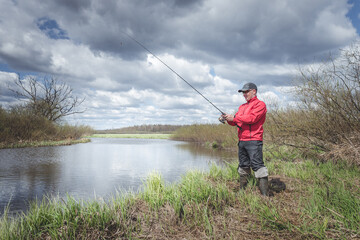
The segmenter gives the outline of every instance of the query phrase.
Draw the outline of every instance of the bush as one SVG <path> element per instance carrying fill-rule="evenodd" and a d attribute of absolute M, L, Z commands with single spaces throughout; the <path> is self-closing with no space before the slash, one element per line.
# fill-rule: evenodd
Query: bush
<path fill-rule="evenodd" d="M 21 106 L 15 106 L 8 110 L 3 109 L 0 105 L 0 145 L 7 145 L 21 142 L 42 141 L 72 139 L 78 139 L 85 135 L 93 133 L 93 129 L 87 126 L 78 126 L 60 125 L 41 116 L 34 115 L 32 112 Z"/>
<path fill-rule="evenodd" d="M 300 68 L 297 80 L 299 83 L 295 90 L 300 104 L 296 109 L 286 109 L 273 111 L 268 116 L 267 124 L 270 137 L 274 143 L 283 144 L 305 150 L 308 154 L 310 149 L 320 154 L 323 160 L 335 160 L 346 159 L 349 163 L 360 165 L 360 42 L 347 49 L 341 50 L 340 56 L 335 59 L 332 57 L 326 62 L 320 65 L 304 68 Z"/>

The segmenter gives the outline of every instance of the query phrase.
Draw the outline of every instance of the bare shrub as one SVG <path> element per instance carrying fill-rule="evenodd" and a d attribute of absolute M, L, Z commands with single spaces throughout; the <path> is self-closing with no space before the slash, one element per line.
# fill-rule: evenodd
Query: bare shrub
<path fill-rule="evenodd" d="M 298 85 L 296 89 L 296 93 L 299 101 L 299 105 L 297 109 L 276 110 L 268 115 L 268 130 L 272 133 L 271 137 L 274 142 L 305 149 L 313 149 L 320 150 L 323 156 L 326 156 L 326 160 L 338 158 L 342 158 L 360 165 L 360 145 L 358 144 L 360 141 L 360 42 L 340 51 L 340 55 L 336 58 L 330 56 L 329 60 L 321 64 L 308 67 L 300 67 L 297 79 Z"/>
<path fill-rule="evenodd" d="M 359 138 L 358 134 L 359 133 L 348 136 L 345 140 L 344 138 L 341 143 L 337 144 L 333 144 L 331 150 L 323 154 L 324 159 L 331 159 L 335 162 L 340 161 L 338 160 L 346 159 L 349 164 L 354 165 L 360 166 L 360 140 Z"/>
<path fill-rule="evenodd" d="M 25 79 L 16 78 L 15 81 L 16 88 L 9 87 L 12 92 L 14 92 L 17 97 L 21 99 L 25 99 L 26 103 L 25 107 L 32 111 L 35 115 L 39 115 L 44 117 L 51 121 L 59 121 L 63 117 L 77 113 L 85 112 L 77 110 L 79 106 L 83 103 L 84 99 L 81 99 L 73 95 L 73 91 L 71 87 L 53 77 L 49 78 L 45 77 L 42 81 L 37 80 L 36 78 L 31 76 Z"/>

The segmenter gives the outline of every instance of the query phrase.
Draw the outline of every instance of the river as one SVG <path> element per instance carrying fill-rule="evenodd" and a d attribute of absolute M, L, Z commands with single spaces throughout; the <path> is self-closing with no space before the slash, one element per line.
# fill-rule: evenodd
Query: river
<path fill-rule="evenodd" d="M 169 140 L 151 139 L 107 138 L 93 138 L 92 142 L 67 146 L 8 149 L 0 149 L 0 214 L 2 215 L 6 206 L 10 206 L 10 213 L 26 211 L 30 202 L 36 199 L 41 199 L 45 196 L 57 196 L 66 199 L 67 194 L 77 199 L 86 200 L 100 198 L 105 199 L 120 191 L 139 191 L 143 182 L 151 172 L 159 172 L 166 183 L 172 183 L 180 180 L 182 175 L 192 168 L 204 171 L 208 170 L 211 163 L 221 164 L 232 159 L 232 155 L 223 151 L 207 149 L 198 145 L 189 143 Z"/>

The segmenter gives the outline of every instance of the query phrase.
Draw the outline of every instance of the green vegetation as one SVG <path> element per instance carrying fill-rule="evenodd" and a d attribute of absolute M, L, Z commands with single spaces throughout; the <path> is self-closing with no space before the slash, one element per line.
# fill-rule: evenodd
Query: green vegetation
<path fill-rule="evenodd" d="M 324 239 L 354 239 L 360 237 L 360 192 L 359 188 L 360 178 L 360 170 L 339 164 L 329 163 L 317 164 L 310 160 L 286 162 L 276 158 L 266 164 L 274 177 L 278 177 L 287 184 L 287 190 L 276 194 L 271 198 L 262 197 L 259 193 L 254 178 L 246 191 L 238 192 L 237 160 L 224 167 L 212 166 L 209 172 L 189 171 L 178 184 L 166 184 L 158 173 L 151 174 L 144 183 L 142 191 L 138 193 L 117 194 L 108 201 L 98 200 L 86 202 L 78 201 L 69 196 L 67 199 L 45 199 L 37 203 L 33 203 L 27 213 L 13 218 L 5 214 L 0 221 L 0 235 L 2 239 L 140 239 L 144 238 L 157 239 L 260 239 L 264 238 L 287 239 L 317 238 Z"/>
<path fill-rule="evenodd" d="M 94 134 L 87 137 L 92 138 L 133 138 L 150 139 L 169 139 L 171 135 L 172 134 Z"/>

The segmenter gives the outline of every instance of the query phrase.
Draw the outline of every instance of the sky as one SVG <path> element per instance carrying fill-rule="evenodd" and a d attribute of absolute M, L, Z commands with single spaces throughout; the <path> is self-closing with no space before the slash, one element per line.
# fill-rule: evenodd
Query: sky
<path fill-rule="evenodd" d="M 85 110 L 82 114 L 71 115 L 65 119 L 70 124 L 91 126 L 95 129 L 111 129 L 144 124 L 165 124 L 180 125 L 185 124 L 218 123 L 219 111 L 210 104 L 170 70 L 126 35 L 130 35 L 142 44 L 185 79 L 222 111 L 228 113 L 235 113 L 239 105 L 245 102 L 243 96 L 237 92 L 246 82 L 254 82 L 258 87 L 258 98 L 264 101 L 270 110 L 273 104 L 288 105 L 296 100 L 290 91 L 293 87 L 298 67 L 315 63 L 359 40 L 360 28 L 360 0 L 207 0 L 75 0 L 0 0 L 0 105 L 7 107 L 19 102 L 8 88 L 18 75 L 22 80 L 32 76 L 40 79 L 51 76 L 71 86 L 74 95 L 85 99 L 79 110 Z"/>

